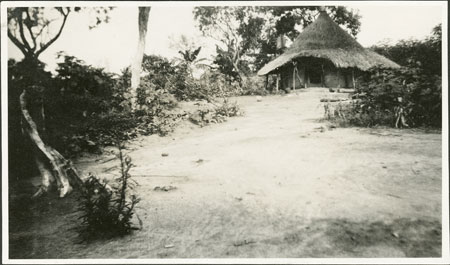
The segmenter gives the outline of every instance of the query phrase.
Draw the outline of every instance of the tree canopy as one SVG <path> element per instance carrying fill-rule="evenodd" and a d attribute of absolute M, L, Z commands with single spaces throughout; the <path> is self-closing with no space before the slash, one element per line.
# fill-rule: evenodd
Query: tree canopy
<path fill-rule="evenodd" d="M 24 55 L 26 60 L 37 60 L 40 54 L 43 52 L 59 38 L 62 33 L 70 14 L 75 12 L 79 12 L 88 8 L 74 7 L 18 7 L 7 9 L 8 31 L 8 37 L 19 49 Z M 88 9 L 96 13 L 96 21 L 88 27 L 93 28 L 104 22 L 108 22 L 109 18 L 109 11 L 113 9 L 112 7 L 98 7 Z"/>
<path fill-rule="evenodd" d="M 302 29 L 314 21 L 319 12 L 319 6 L 264 6 L 260 7 L 246 6 L 225 6 L 223 7 L 196 7 L 193 12 L 199 28 L 203 35 L 214 39 L 217 43 L 216 48 L 217 54 L 214 62 L 219 70 L 234 80 L 242 78 L 243 74 L 255 71 L 282 52 L 283 47 L 277 47 L 277 39 L 285 36 L 292 41 L 296 38 Z M 334 21 L 345 28 L 354 37 L 358 34 L 360 27 L 360 17 L 358 13 L 343 6 L 327 6 L 326 10 Z"/>

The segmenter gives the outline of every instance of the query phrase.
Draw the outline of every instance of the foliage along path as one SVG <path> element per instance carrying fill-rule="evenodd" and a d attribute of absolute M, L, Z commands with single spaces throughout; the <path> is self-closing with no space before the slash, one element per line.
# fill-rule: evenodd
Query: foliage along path
<path fill-rule="evenodd" d="M 12 233 L 11 252 L 13 256 L 32 258 L 256 258 L 347 257 L 400 257 L 407 256 L 438 257 L 441 252 L 441 133 L 418 130 L 333 128 L 320 120 L 324 112 L 318 100 L 328 94 L 327 90 L 310 88 L 287 96 L 268 96 L 258 103 L 254 97 L 236 98 L 245 111 L 245 116 L 233 118 L 222 124 L 216 124 L 201 128 L 186 123 L 167 137 L 152 136 L 140 138 L 129 145 L 129 153 L 136 167 L 130 172 L 140 184 L 137 191 L 142 199 L 136 211 L 143 222 L 143 230 L 123 238 L 88 244 L 76 244 L 76 233 L 69 228 L 76 226 L 76 215 L 73 211 L 73 199 L 53 200 L 49 197 L 40 203 L 29 206 L 33 222 L 27 227 Z M 118 162 L 109 155 L 98 157 L 89 156 L 78 161 L 77 166 L 82 173 L 92 172 L 104 176 L 112 176 L 118 172 Z M 58 204 L 48 208 L 47 203 Z"/>

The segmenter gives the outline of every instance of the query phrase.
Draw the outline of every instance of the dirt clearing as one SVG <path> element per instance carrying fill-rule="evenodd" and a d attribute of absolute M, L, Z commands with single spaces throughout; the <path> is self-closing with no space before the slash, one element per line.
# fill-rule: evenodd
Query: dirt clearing
<path fill-rule="evenodd" d="M 246 113 L 243 117 L 231 118 L 228 122 L 200 128 L 187 122 L 168 137 L 143 137 L 130 144 L 128 152 L 136 166 L 130 172 L 140 184 L 138 191 L 141 198 L 137 211 L 144 224 L 143 230 L 122 238 L 88 244 L 77 244 L 76 232 L 70 229 L 77 225 L 77 215 L 74 211 L 74 194 L 64 199 L 46 198 L 32 203 L 24 195 L 11 198 L 11 207 L 26 207 L 25 211 L 10 213 L 10 258 L 258 258 L 349 257 L 439 257 L 441 253 L 441 200 L 442 140 L 441 133 L 421 130 L 334 128 L 322 121 L 323 109 L 320 98 L 331 95 L 327 90 L 311 88 L 285 96 L 267 96 L 258 103 L 255 97 L 241 97 L 236 99 Z M 104 176 L 118 173 L 118 162 L 106 154 L 100 157 L 89 156 L 78 160 L 76 165 L 84 175 L 90 172 Z"/>

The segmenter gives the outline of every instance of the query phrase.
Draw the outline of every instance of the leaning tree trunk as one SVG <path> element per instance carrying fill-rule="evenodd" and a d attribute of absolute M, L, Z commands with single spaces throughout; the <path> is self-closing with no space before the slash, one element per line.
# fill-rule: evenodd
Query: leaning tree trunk
<path fill-rule="evenodd" d="M 141 66 L 143 58 L 145 46 L 145 40 L 147 32 L 147 29 L 149 14 L 151 7 L 139 7 L 138 23 L 139 31 L 139 37 L 137 51 L 131 67 L 131 96 L 132 94 L 131 101 L 132 110 L 136 110 L 137 106 L 137 89 L 140 83 Z"/>
<path fill-rule="evenodd" d="M 74 187 L 78 187 L 83 183 L 72 163 L 61 155 L 58 151 L 44 143 L 41 138 L 37 129 L 37 127 L 30 114 L 27 107 L 26 94 L 25 88 L 20 96 L 20 105 L 23 118 L 23 131 L 29 138 L 34 146 L 35 153 L 34 155 L 36 164 L 41 174 L 42 179 L 42 183 L 38 191 L 32 197 L 37 197 L 47 192 L 53 182 L 56 182 L 60 197 L 65 197 Z"/>

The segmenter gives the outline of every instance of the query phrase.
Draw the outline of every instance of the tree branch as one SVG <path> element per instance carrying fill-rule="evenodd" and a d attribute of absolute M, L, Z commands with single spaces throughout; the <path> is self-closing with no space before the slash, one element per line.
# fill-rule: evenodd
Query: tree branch
<path fill-rule="evenodd" d="M 34 52 L 35 51 L 37 47 L 36 38 L 33 34 L 31 27 L 29 23 L 25 23 L 25 25 L 27 28 L 32 39 L 34 47 L 30 50 Z M 31 23 L 31 16 L 30 16 L 28 8 L 26 8 L 26 13 L 28 21 Z"/>
<path fill-rule="evenodd" d="M 67 14 L 66 12 L 65 14 L 61 8 L 61 13 L 64 17 L 63 22 L 59 30 L 59 31 L 54 38 L 53 38 L 48 42 L 41 47 L 41 49 L 36 52 L 35 56 L 36 58 L 44 51 L 53 43 L 58 39 L 61 34 L 66 22 L 68 16 L 70 12 L 70 9 L 67 10 Z"/>
<path fill-rule="evenodd" d="M 18 17 L 19 30 L 21 38 L 25 47 L 26 48 L 31 51 L 31 48 L 28 42 L 27 41 L 25 36 L 24 33 L 23 25 L 22 14 L 23 10 Z"/>
<path fill-rule="evenodd" d="M 24 55 L 25 56 L 29 55 L 28 54 L 28 53 L 23 44 L 13 35 L 9 29 L 8 30 L 8 36 L 13 43 L 19 48 Z"/>
<path fill-rule="evenodd" d="M 57 20 L 58 19 L 51 19 L 47 21 L 44 26 L 42 26 L 39 32 L 35 35 L 36 39 L 40 36 L 45 28 L 51 23 Z"/>

